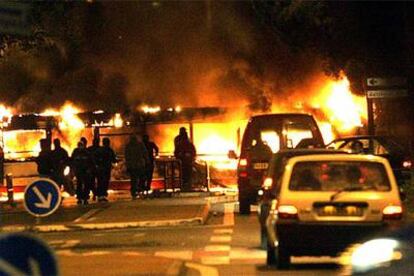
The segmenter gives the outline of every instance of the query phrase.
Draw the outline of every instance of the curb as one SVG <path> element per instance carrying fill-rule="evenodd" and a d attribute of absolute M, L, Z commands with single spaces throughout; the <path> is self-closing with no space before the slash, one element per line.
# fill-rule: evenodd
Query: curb
<path fill-rule="evenodd" d="M 38 226 L 25 226 L 21 225 L 0 227 L 0 232 L 6 232 L 4 233 L 15 232 L 23 232 L 23 231 L 44 233 L 51 232 L 85 231 L 92 230 L 108 230 L 115 229 L 138 228 L 147 228 L 160 227 L 177 226 L 200 225 L 204 224 L 206 222 L 210 208 L 210 203 L 208 202 L 200 207 L 199 215 L 193 218 L 170 220 L 146 221 L 142 221 L 138 222 L 134 221 L 130 222 L 98 223 L 93 224 L 89 223 L 73 224 L 72 223 L 66 224 L 36 225 Z"/>

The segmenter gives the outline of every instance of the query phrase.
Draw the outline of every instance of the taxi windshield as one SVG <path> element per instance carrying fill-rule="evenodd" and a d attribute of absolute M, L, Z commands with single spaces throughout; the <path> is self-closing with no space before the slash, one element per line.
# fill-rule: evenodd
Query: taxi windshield
<path fill-rule="evenodd" d="M 384 167 L 381 163 L 372 162 L 340 161 L 327 161 L 307 162 L 309 161 L 296 163 L 293 169 L 289 185 L 289 189 L 295 191 L 336 191 L 340 190 L 355 191 L 388 191 L 391 189 L 388 177 Z"/>

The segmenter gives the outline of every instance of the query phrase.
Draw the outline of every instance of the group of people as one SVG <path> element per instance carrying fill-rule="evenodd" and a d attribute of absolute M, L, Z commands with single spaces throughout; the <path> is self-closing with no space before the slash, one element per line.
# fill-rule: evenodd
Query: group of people
<path fill-rule="evenodd" d="M 131 197 L 134 199 L 138 197 L 145 197 L 150 189 L 151 185 L 154 168 L 154 161 L 159 152 L 158 146 L 150 140 L 148 135 L 143 135 L 142 138 L 133 134 L 125 148 L 125 161 L 127 170 L 130 177 L 130 187 Z M 176 159 L 180 161 L 181 167 L 181 177 L 182 181 L 181 186 L 181 191 L 190 191 L 192 184 L 192 171 L 194 162 L 196 155 L 196 150 L 189 138 L 185 128 L 181 127 L 178 134 L 174 140 L 174 155 Z"/>
<path fill-rule="evenodd" d="M 144 197 L 148 196 L 151 186 L 154 169 L 154 164 L 155 158 L 159 153 L 159 148 L 154 142 L 150 141 L 149 136 L 145 134 L 141 137 L 132 134 L 125 148 L 125 162 L 128 173 L 130 177 L 130 191 L 132 199 L 136 199 L 138 197 Z"/>
<path fill-rule="evenodd" d="M 76 178 L 76 193 L 78 204 L 88 204 L 92 192 L 93 198 L 99 201 L 107 201 L 108 191 L 112 167 L 117 161 L 116 154 L 110 146 L 110 142 L 109 138 L 103 138 L 101 146 L 99 137 L 94 139 L 92 145 L 88 147 L 86 138 L 82 137 L 70 157 L 66 150 L 62 148 L 60 140 L 57 138 L 53 140 L 54 149 L 52 150 L 48 139 L 40 139 L 41 150 L 36 160 L 38 167 L 38 173 L 42 176 L 49 177 L 70 193 L 72 189 L 65 177 L 65 168 L 70 167 L 73 171 Z M 131 135 L 128 142 L 125 147 L 124 151 L 126 168 L 130 178 L 130 191 L 132 199 L 139 197 L 144 198 L 149 195 L 153 176 L 155 159 L 159 152 L 158 146 L 151 140 L 147 134 L 141 136 L 137 135 Z M 191 190 L 191 184 L 193 164 L 196 156 L 196 150 L 189 138 L 185 128 L 181 127 L 178 134 L 174 140 L 174 156 L 180 161 L 181 167 L 182 191 L 187 191 Z"/>
<path fill-rule="evenodd" d="M 68 167 L 72 168 L 77 181 L 76 189 L 77 203 L 87 205 L 90 198 L 90 194 L 92 191 L 93 198 L 99 201 L 107 201 L 108 191 L 112 165 L 117 162 L 115 153 L 110 146 L 110 142 L 109 138 L 103 138 L 101 147 L 99 138 L 95 138 L 92 145 L 88 147 L 86 138 L 82 137 L 70 157 L 67 151 L 61 147 L 61 141 L 57 138 L 53 140 L 54 149 L 52 150 L 50 144 L 47 139 L 40 139 L 41 150 L 36 160 L 38 167 L 38 173 L 42 176 L 48 177 L 55 181 L 60 186 L 64 186 L 66 190 L 70 192 L 71 188 L 65 177 L 65 168 Z"/>

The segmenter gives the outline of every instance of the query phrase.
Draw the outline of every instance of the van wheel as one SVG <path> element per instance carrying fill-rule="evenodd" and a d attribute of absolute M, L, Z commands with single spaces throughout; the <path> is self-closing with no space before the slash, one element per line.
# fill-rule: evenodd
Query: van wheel
<path fill-rule="evenodd" d="M 280 269 L 288 269 L 290 266 L 290 256 L 289 252 L 285 249 L 279 246 L 277 249 L 277 268 Z"/>
<path fill-rule="evenodd" d="M 240 199 L 239 202 L 239 213 L 245 215 L 249 215 L 250 213 L 250 204 L 249 200 L 245 199 Z"/>
<path fill-rule="evenodd" d="M 276 266 L 277 264 L 277 253 L 276 249 L 268 244 L 267 245 L 267 255 L 266 262 L 268 266 Z"/>
<path fill-rule="evenodd" d="M 268 245 L 267 245 L 268 243 L 267 234 L 266 227 L 265 229 L 262 225 L 261 228 L 261 247 L 262 249 L 266 249 Z"/>

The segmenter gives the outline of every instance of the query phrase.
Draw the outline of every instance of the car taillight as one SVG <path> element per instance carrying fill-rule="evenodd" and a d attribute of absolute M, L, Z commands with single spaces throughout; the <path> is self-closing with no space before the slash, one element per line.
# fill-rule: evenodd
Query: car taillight
<path fill-rule="evenodd" d="M 243 158 L 239 160 L 239 167 L 246 167 L 248 163 L 247 160 L 248 159 Z"/>
<path fill-rule="evenodd" d="M 262 186 L 264 190 L 268 190 L 272 187 L 273 179 L 270 177 L 266 177 L 263 182 Z"/>
<path fill-rule="evenodd" d="M 404 162 L 403 160 L 402 166 L 407 169 L 411 169 L 412 167 L 412 161 L 410 160 L 405 160 Z"/>
<path fill-rule="evenodd" d="M 238 177 L 243 178 L 247 178 L 248 176 L 248 172 L 246 171 L 248 162 L 246 158 L 242 158 L 239 160 L 238 169 Z"/>
<path fill-rule="evenodd" d="M 401 219 L 403 211 L 402 212 L 402 207 L 398 205 L 392 205 L 385 207 L 383 210 L 383 219 Z"/>
<path fill-rule="evenodd" d="M 285 219 L 297 219 L 298 217 L 298 211 L 296 207 L 292 205 L 281 205 L 277 207 L 277 212 L 278 218 Z"/>
<path fill-rule="evenodd" d="M 248 177 L 248 175 L 247 171 L 242 171 L 240 172 L 239 173 L 239 177 L 244 178 Z"/>

